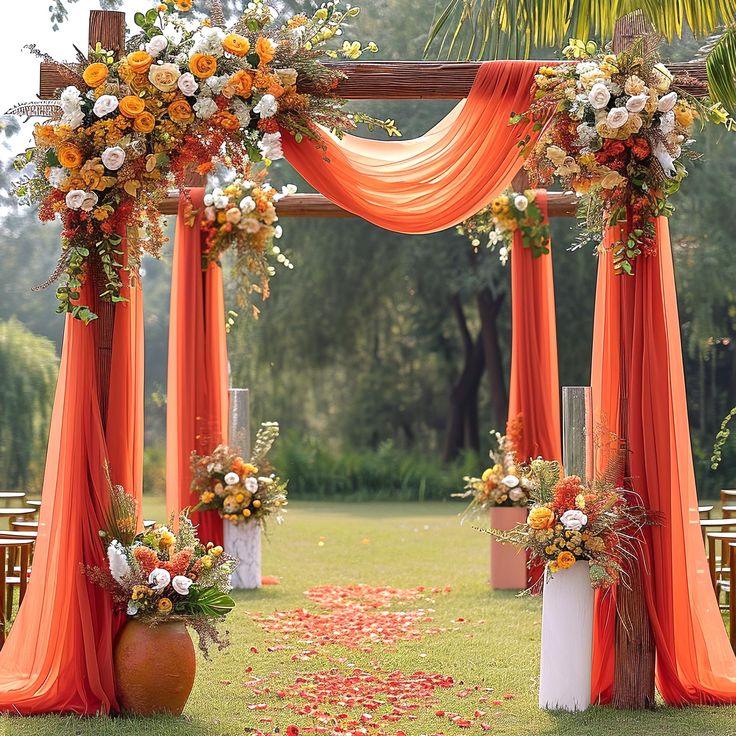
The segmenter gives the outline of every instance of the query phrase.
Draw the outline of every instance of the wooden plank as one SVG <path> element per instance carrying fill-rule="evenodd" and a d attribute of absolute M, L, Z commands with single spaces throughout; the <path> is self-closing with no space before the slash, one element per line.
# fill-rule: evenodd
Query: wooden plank
<path fill-rule="evenodd" d="M 435 99 L 458 100 L 468 96 L 481 62 L 396 61 L 346 62 L 338 61 L 326 63 L 332 67 L 336 67 L 349 77 L 337 85 L 336 94 L 347 99 L 357 100 L 366 99 Z M 696 96 L 704 96 L 707 92 L 707 74 L 704 60 L 667 64 L 684 90 Z M 48 64 L 42 63 L 41 69 L 39 98 L 44 99 L 54 99 L 65 85 L 56 70 Z M 540 59 L 540 65 L 546 63 Z"/>
<path fill-rule="evenodd" d="M 349 218 L 355 215 L 342 209 L 322 195 L 309 193 L 291 195 L 280 201 L 277 205 L 277 212 L 281 218 L 303 218 L 307 217 L 324 218 Z M 570 217 L 575 216 L 577 207 L 577 198 L 572 194 L 557 192 L 548 192 L 548 199 L 549 217 Z M 165 215 L 173 215 L 177 213 L 180 194 L 177 190 L 172 190 L 159 208 L 161 213 Z"/>
<path fill-rule="evenodd" d="M 125 49 L 125 13 L 121 11 L 113 11 L 91 10 L 89 17 L 89 28 L 88 37 L 92 48 L 98 41 L 104 49 L 112 52 L 116 59 Z"/>

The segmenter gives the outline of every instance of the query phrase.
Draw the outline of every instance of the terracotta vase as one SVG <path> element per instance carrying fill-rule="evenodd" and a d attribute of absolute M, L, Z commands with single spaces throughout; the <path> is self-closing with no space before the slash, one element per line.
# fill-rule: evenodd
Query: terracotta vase
<path fill-rule="evenodd" d="M 527 562 L 525 553 L 512 545 L 501 543 L 492 538 L 491 543 L 490 583 L 495 590 L 524 590 L 527 586 Z M 510 507 L 492 507 L 490 511 L 490 523 L 492 528 L 505 531 L 514 528 L 517 524 L 525 522 L 527 511 L 525 507 L 512 506 Z"/>
<path fill-rule="evenodd" d="M 181 622 L 165 622 L 153 627 L 137 621 L 129 619 L 118 636 L 114 652 L 114 665 L 118 700 L 123 710 L 134 715 L 145 716 L 156 714 L 181 715 L 195 682 L 196 660 L 193 643 L 185 625 Z"/>

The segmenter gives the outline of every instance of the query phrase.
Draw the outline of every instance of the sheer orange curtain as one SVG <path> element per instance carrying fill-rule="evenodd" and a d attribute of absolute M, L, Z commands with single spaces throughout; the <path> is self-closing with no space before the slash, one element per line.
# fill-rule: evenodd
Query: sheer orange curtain
<path fill-rule="evenodd" d="M 668 705 L 736 703 L 736 658 L 731 649 L 709 577 L 700 525 L 691 451 L 673 263 L 667 220 L 657 220 L 657 255 L 637 259 L 635 277 L 615 276 L 609 254 L 601 257 L 599 266 L 592 374 L 595 409 L 610 427 L 628 440 L 631 483 L 648 508 L 661 516 L 662 523 L 646 530 L 646 542 L 639 562 L 644 578 L 646 600 L 657 648 L 657 687 Z M 605 701 L 610 697 L 613 674 L 614 601 L 611 597 L 598 602 L 594 664 L 594 697 Z M 625 234 L 618 227 L 605 236 L 609 244 Z M 618 429 L 622 413 L 621 395 L 626 397 L 625 425 Z"/>
<path fill-rule="evenodd" d="M 80 569 L 80 564 L 107 564 L 98 533 L 109 497 L 103 464 L 108 460 L 113 482 L 122 485 L 140 500 L 142 477 L 143 400 L 143 337 L 142 296 L 137 288 L 123 290 L 130 302 L 115 306 L 110 387 L 104 424 L 98 395 L 97 350 L 99 323 L 88 325 L 67 317 L 47 454 L 37 545 L 28 592 L 0 655 L 0 710 L 28 715 L 64 711 L 87 715 L 117 711 L 112 664 L 112 645 L 117 626 L 108 594 L 90 583 Z M 93 288 L 85 284 L 81 295 L 85 303 L 95 303 Z"/>
<path fill-rule="evenodd" d="M 561 460 L 561 436 L 556 321 L 552 259 L 552 253 L 535 258 L 530 249 L 524 247 L 521 234 L 517 231 L 514 238 L 511 260 L 512 332 L 512 351 L 508 417 L 511 422 L 521 416 L 522 429 L 520 446 L 517 451 L 521 460 L 539 456 L 549 459 Z M 547 222 L 547 193 L 539 190 L 536 200 Z"/>
<path fill-rule="evenodd" d="M 528 135 L 533 142 L 539 135 L 529 124 L 509 125 L 510 115 L 527 109 L 531 99 L 531 85 L 539 63 L 532 61 L 485 62 L 480 68 L 469 96 L 428 133 L 416 140 L 374 141 L 347 135 L 340 142 L 325 132 L 321 132 L 319 146 L 307 139 L 298 144 L 288 132 L 283 134 L 284 153 L 289 162 L 315 189 L 343 208 L 366 220 L 390 230 L 408 233 L 429 233 L 451 227 L 479 211 L 508 185 L 522 164 L 517 144 Z"/>
<path fill-rule="evenodd" d="M 204 188 L 190 189 L 191 205 L 184 197 L 180 200 L 176 231 L 171 292 L 167 403 L 167 508 L 170 513 L 195 504 L 198 499 L 191 491 L 190 458 L 193 449 L 201 454 L 210 452 L 227 438 L 228 394 L 228 369 L 222 273 L 221 268 L 212 263 L 205 272 L 201 267 L 201 243 L 200 224 L 203 207 Z M 202 540 L 223 544 L 223 522 L 215 511 L 192 514 Z M 190 217 L 188 207 L 194 208 L 195 217 Z"/>

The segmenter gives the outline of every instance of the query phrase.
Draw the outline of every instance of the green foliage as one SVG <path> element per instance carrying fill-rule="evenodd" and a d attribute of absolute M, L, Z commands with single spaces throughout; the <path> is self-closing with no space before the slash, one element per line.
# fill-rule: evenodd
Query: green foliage
<path fill-rule="evenodd" d="M 730 110 L 736 109 L 736 28 L 732 27 L 724 32 L 708 56 L 707 61 L 707 69 L 710 95 L 712 99 L 719 101 Z"/>
<path fill-rule="evenodd" d="M 14 318 L 0 323 L 0 482 L 4 488 L 23 489 L 31 486 L 36 493 L 41 486 L 51 408 L 57 373 L 57 360 L 53 344 L 47 339 L 33 334 Z"/>
<path fill-rule="evenodd" d="M 453 491 L 461 490 L 463 476 L 477 472 L 484 460 L 468 452 L 461 460 L 449 465 L 442 464 L 438 458 L 423 453 L 402 451 L 387 441 L 374 450 L 354 450 L 346 448 L 340 451 L 332 451 L 319 442 L 293 433 L 281 439 L 274 452 L 274 463 L 280 474 L 289 478 L 290 497 L 298 499 L 329 499 L 371 501 L 383 500 L 406 501 L 446 500 Z"/>

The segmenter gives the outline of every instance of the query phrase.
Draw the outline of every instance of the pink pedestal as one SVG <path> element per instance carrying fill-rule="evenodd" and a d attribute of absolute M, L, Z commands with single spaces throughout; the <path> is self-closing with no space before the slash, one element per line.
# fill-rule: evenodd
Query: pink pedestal
<path fill-rule="evenodd" d="M 510 544 L 503 544 L 492 538 L 491 545 L 491 574 L 490 578 L 491 586 L 496 590 L 524 590 L 527 586 L 527 564 L 525 552 Z M 492 528 L 499 530 L 508 530 L 525 521 L 528 509 L 520 507 L 495 507 L 490 510 L 490 523 Z"/>

